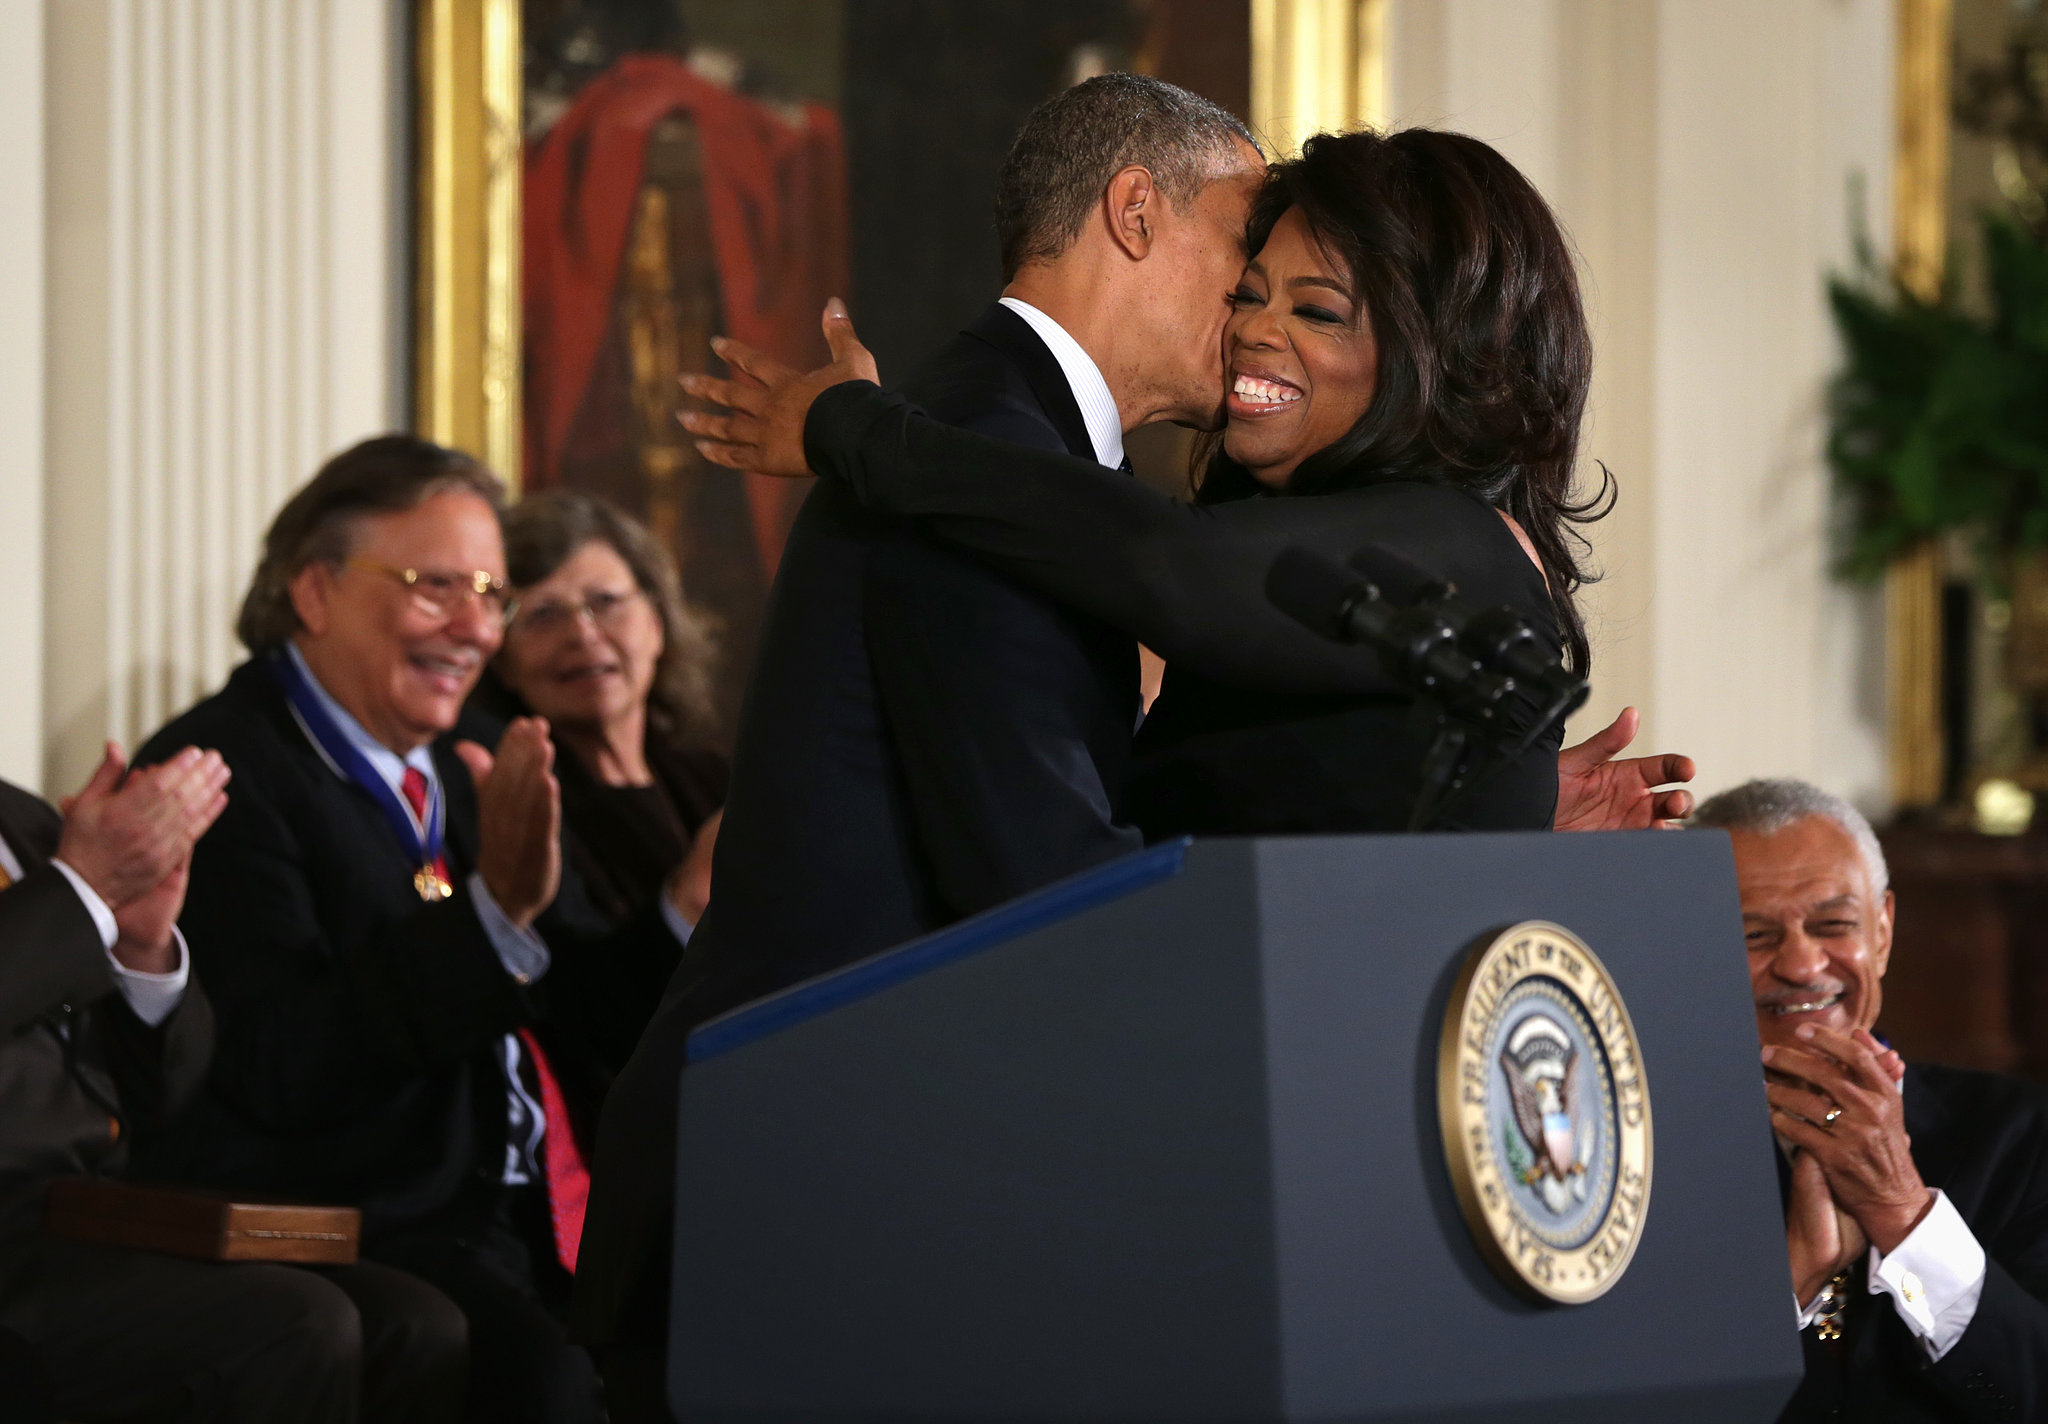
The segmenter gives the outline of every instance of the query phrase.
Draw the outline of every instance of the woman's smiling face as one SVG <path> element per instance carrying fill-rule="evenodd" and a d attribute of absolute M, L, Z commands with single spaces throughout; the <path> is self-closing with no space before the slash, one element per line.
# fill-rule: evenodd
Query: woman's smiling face
<path fill-rule="evenodd" d="M 1372 402 L 1377 372 L 1377 347 L 1364 304 L 1344 266 L 1319 250 L 1298 208 L 1285 213 L 1245 270 L 1233 299 L 1235 310 L 1224 335 L 1227 372 L 1225 452 L 1268 488 L 1283 489 L 1303 460 L 1335 442 L 1358 421 Z"/>

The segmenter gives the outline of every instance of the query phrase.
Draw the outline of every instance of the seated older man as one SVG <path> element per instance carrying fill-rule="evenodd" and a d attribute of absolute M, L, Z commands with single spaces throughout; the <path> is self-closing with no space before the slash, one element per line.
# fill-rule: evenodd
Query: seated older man
<path fill-rule="evenodd" d="M 2048 1099 L 2033 1085 L 1994 1075 L 1902 1062 L 1873 1036 L 1892 939 L 1893 903 L 1881 850 L 1866 820 L 1847 802 L 1800 781 L 1754 781 L 1706 801 L 1693 824 L 1729 830 L 1733 841 L 1771 1118 L 1787 1167 L 1787 1239 L 1807 1376 L 1782 1419 L 1871 1421 L 2030 1420 L 2048 1417 Z"/>
<path fill-rule="evenodd" d="M 469 1417 L 496 1421 L 597 1419 L 602 1411 L 594 1368 L 558 1322 L 574 1269 L 587 1178 L 565 1087 L 596 1030 L 576 1018 L 641 991 L 609 988 L 607 975 L 646 956 L 555 931 L 546 915 L 560 885 L 559 796 L 545 724 L 514 721 L 492 755 L 446 736 L 501 636 L 508 613 L 497 479 L 469 458 L 409 436 L 386 436 L 339 454 L 283 508 L 271 528 L 237 630 L 252 655 L 218 692 L 164 728 L 144 753 L 158 759 L 192 744 L 218 747 L 234 773 L 235 797 L 194 853 L 184 924 L 220 1021 L 215 1063 L 175 1144 L 143 1164 L 159 1176 L 361 1206 L 367 1255 L 427 1279 L 455 1301 L 469 1321 Z"/>

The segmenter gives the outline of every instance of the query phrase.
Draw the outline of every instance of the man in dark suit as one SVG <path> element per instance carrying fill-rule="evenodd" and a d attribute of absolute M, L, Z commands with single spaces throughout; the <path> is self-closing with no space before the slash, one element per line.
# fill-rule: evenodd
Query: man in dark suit
<path fill-rule="evenodd" d="M 713 900 L 694 936 L 709 972 L 677 981 L 606 1108 L 575 1312 L 580 1333 L 611 1346 L 607 1381 L 635 1391 L 634 1416 L 657 1417 L 676 1084 L 688 1029 L 720 1009 L 901 942 L 1140 845 L 1115 805 L 1139 708 L 1137 658 L 1130 640 L 862 510 L 839 489 L 814 489 L 785 548 L 735 754 L 732 787 L 713 872 Z M 998 215 L 1008 287 L 1000 302 L 925 366 L 907 388 L 939 418 L 1007 439 L 1122 466 L 1122 433 L 1153 418 L 1212 425 L 1220 398 L 1221 327 L 1240 262 L 1243 216 L 1264 164 L 1241 124 L 1216 106 L 1159 81 L 1119 74 L 1088 82 L 1047 103 L 1028 123 L 999 178 Z"/>
<path fill-rule="evenodd" d="M 235 772 L 235 798 L 195 852 L 184 924 L 222 1025 L 215 1063 L 179 1137 L 140 1164 L 158 1176 L 361 1206 L 365 1254 L 430 1281 L 458 1304 L 469 1323 L 469 1417 L 494 1420 L 595 1420 L 602 1408 L 593 1365 L 562 1326 L 588 1179 L 550 1033 L 561 1004 L 598 1008 L 615 1001 L 606 977 L 629 958 L 556 929 L 547 914 L 560 882 L 559 796 L 545 724 L 516 719 L 491 753 L 447 737 L 486 660 L 499 646 L 507 613 L 497 479 L 468 458 L 409 436 L 387 436 L 337 455 L 276 517 L 237 628 L 252 655 L 220 691 L 165 727 L 144 752 L 154 758 L 193 744 L 217 746 Z"/>
<path fill-rule="evenodd" d="M 2048 1096 L 2017 1079 L 1902 1061 L 1873 1036 L 1892 937 L 1893 902 L 1881 849 L 1864 818 L 1844 801 L 1804 782 L 1753 781 L 1705 802 L 1694 824 L 1727 829 L 1733 841 L 1772 1122 L 1783 1159 L 1791 1281 L 1807 1367 L 1805 1381 L 1781 1417 L 1788 1421 L 1843 1419 L 1865 1424 L 2038 1419 L 2048 1410 Z"/>
<path fill-rule="evenodd" d="M 233 1420 L 354 1420 L 361 1405 L 382 1419 L 450 1419 L 459 1395 L 463 1350 L 461 1319 L 438 1293 L 395 1272 L 364 1264 L 321 1274 L 285 1266 L 205 1263 L 55 1239 L 40 1229 L 44 1188 L 53 1176 L 120 1174 L 133 1143 L 164 1133 L 174 1110 L 196 1089 L 212 1048 L 213 1020 L 175 927 L 194 841 L 221 811 L 228 772 L 219 755 L 194 749 L 130 778 L 112 749 L 66 817 L 27 792 L 0 782 L 0 1321 L 26 1341 L 64 1418 L 97 1419 L 168 1409 Z"/>

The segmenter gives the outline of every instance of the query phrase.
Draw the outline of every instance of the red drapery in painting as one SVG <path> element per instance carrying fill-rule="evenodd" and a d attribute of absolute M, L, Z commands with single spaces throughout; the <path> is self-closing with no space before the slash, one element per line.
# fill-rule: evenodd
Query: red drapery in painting
<path fill-rule="evenodd" d="M 560 482 L 560 460 L 608 329 L 651 131 L 672 113 L 691 118 L 700 138 L 716 268 L 728 334 L 802 368 L 821 364 L 825 356 L 818 315 L 826 298 L 846 292 L 847 252 L 844 146 L 836 114 L 819 105 L 805 105 L 800 124 L 697 74 L 677 56 L 640 54 L 624 56 L 583 88 L 558 123 L 528 154 L 523 199 L 526 416 L 525 467 L 528 487 L 541 488 Z M 802 495 L 802 484 L 748 475 L 748 504 L 765 571 L 773 575 L 791 507 Z"/>

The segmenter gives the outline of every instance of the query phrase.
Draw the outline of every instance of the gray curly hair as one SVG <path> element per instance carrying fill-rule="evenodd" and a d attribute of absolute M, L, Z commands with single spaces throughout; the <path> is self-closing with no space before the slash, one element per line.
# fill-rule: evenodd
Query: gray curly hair
<path fill-rule="evenodd" d="M 1880 895 L 1889 887 L 1888 870 L 1882 848 L 1868 820 L 1847 800 L 1800 779 L 1755 779 L 1705 800 L 1690 820 L 1689 825 L 1769 835 L 1809 816 L 1823 816 L 1837 823 L 1850 836 L 1866 866 L 1876 893 Z"/>

